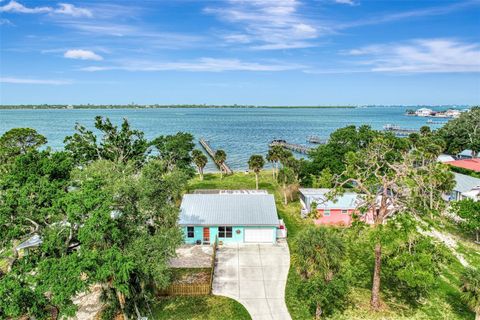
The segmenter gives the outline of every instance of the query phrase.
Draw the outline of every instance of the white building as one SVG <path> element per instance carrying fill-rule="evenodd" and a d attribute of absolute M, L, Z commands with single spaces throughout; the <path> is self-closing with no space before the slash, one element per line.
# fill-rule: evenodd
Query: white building
<path fill-rule="evenodd" d="M 450 200 L 461 200 L 466 198 L 470 198 L 476 201 L 480 201 L 480 179 L 466 175 L 461 174 L 457 173 L 454 173 L 455 179 L 456 184 L 450 196 Z"/>
<path fill-rule="evenodd" d="M 455 161 L 455 158 L 450 155 L 446 154 L 441 154 L 437 157 L 437 161 L 443 163 L 453 161 Z"/>
<path fill-rule="evenodd" d="M 450 109 L 446 111 L 445 114 L 446 117 L 450 117 L 455 118 L 457 117 L 462 113 L 458 110 L 454 109 Z"/>
<path fill-rule="evenodd" d="M 433 113 L 434 112 L 430 109 L 426 108 L 422 108 L 415 111 L 415 115 L 421 117 L 427 117 L 432 115 Z"/>

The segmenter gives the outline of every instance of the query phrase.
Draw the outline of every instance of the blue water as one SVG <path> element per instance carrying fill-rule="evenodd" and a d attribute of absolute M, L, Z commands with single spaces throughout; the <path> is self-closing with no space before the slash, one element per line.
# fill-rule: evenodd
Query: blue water
<path fill-rule="evenodd" d="M 197 140 L 201 137 L 205 137 L 215 149 L 224 149 L 227 154 L 227 163 L 234 169 L 245 169 L 250 154 L 266 154 L 271 139 L 284 139 L 290 142 L 308 145 L 306 138 L 312 134 L 326 139 L 331 132 L 343 126 L 368 124 L 376 129 L 382 129 L 385 124 L 391 123 L 406 128 L 418 128 L 426 124 L 426 118 L 404 116 L 406 107 L 370 107 L 350 109 L 272 109 L 267 108 L 245 109 L 212 109 L 206 108 L 184 109 L 177 108 L 159 109 L 125 109 L 49 110 L 0 110 L 0 134 L 14 127 L 31 127 L 47 137 L 49 146 L 55 149 L 63 149 L 63 140 L 66 135 L 71 135 L 77 122 L 93 129 L 95 115 L 108 116 L 114 123 L 120 123 L 123 118 L 127 118 L 133 127 L 144 131 L 147 138 L 184 131 L 192 133 Z M 210 160 L 209 171 L 214 168 Z M 433 129 L 440 125 L 431 125 Z"/>

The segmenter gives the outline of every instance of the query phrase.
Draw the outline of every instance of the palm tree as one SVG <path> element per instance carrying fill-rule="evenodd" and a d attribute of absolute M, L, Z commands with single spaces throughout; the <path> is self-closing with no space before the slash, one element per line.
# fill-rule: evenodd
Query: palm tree
<path fill-rule="evenodd" d="M 460 289 L 462 293 L 462 300 L 474 311 L 476 315 L 475 319 L 480 320 L 480 272 L 477 270 L 472 268 L 468 268 L 464 270 L 461 276 L 462 285 Z"/>
<path fill-rule="evenodd" d="M 278 157 L 279 157 L 279 161 L 282 165 L 282 167 L 284 167 L 288 166 L 288 160 L 293 157 L 293 153 L 291 151 L 283 149 L 279 150 Z"/>
<path fill-rule="evenodd" d="M 227 156 L 224 150 L 223 150 L 220 149 L 215 152 L 214 157 L 215 162 L 217 163 L 220 169 L 221 177 L 222 180 L 223 178 L 223 164 L 225 163 Z"/>
<path fill-rule="evenodd" d="M 280 146 L 275 145 L 270 148 L 267 154 L 267 160 L 273 164 L 274 164 L 273 173 L 273 177 L 275 178 L 278 173 L 278 163 L 282 154 L 284 151 L 284 149 Z"/>
<path fill-rule="evenodd" d="M 200 179 L 203 180 L 203 170 L 206 165 L 208 161 L 208 159 L 206 155 L 200 150 L 198 149 L 196 149 L 192 151 L 192 157 L 193 161 L 197 167 L 198 172 L 200 176 Z"/>
<path fill-rule="evenodd" d="M 265 164 L 265 162 L 263 156 L 259 155 L 252 155 L 248 161 L 249 169 L 254 171 L 256 180 L 256 190 L 258 190 L 258 177 L 259 173 L 263 168 Z"/>
<path fill-rule="evenodd" d="M 279 183 L 281 183 L 284 197 L 284 204 L 286 205 L 288 204 L 287 191 L 288 191 L 290 186 L 294 184 L 296 182 L 295 177 L 295 175 L 292 169 L 288 167 L 283 167 L 279 172 L 277 179 L 278 179 Z"/>

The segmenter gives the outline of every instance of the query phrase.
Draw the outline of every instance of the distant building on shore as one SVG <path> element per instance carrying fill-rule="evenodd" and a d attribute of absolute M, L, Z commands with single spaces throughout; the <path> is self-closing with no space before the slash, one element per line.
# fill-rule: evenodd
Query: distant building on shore
<path fill-rule="evenodd" d="M 432 115 L 433 113 L 434 112 L 430 109 L 426 108 L 421 108 L 415 111 L 415 115 L 421 117 L 427 117 Z"/>

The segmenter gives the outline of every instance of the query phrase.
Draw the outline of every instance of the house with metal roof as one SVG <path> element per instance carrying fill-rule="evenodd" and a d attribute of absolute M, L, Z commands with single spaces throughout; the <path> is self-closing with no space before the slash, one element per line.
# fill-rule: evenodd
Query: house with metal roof
<path fill-rule="evenodd" d="M 216 193 L 212 194 L 206 193 L 185 194 L 181 202 L 179 223 L 184 233 L 185 244 L 212 244 L 216 239 L 224 243 L 275 243 L 277 238 L 277 229 L 280 228 L 280 224 L 273 195 L 264 193 Z"/>
<path fill-rule="evenodd" d="M 465 159 L 452 161 L 446 162 L 445 163 L 452 166 L 472 171 L 479 172 L 480 172 L 480 158 L 474 158 L 470 159 Z"/>
<path fill-rule="evenodd" d="M 316 210 L 316 216 L 314 219 L 315 224 L 330 225 L 350 225 L 353 220 L 353 215 L 356 214 L 360 215 L 358 208 L 361 202 L 361 195 L 354 192 L 347 192 L 332 199 L 328 198 L 328 193 L 332 191 L 331 189 L 321 188 L 300 188 L 299 193 L 300 201 L 302 205 L 301 215 L 305 218 L 312 210 Z M 373 223 L 373 218 L 370 213 L 366 213 L 360 216 L 360 220 L 369 223 Z"/>
<path fill-rule="evenodd" d="M 467 159 L 479 158 L 480 156 L 480 155 L 478 155 L 474 156 L 474 152 L 473 151 L 469 149 L 465 149 L 456 155 L 458 160 Z"/>
<path fill-rule="evenodd" d="M 480 200 L 480 179 L 466 175 L 457 173 L 454 173 L 455 177 L 455 182 L 456 184 L 450 196 L 450 200 L 461 200 L 466 198 L 470 198 L 477 201 Z"/>

